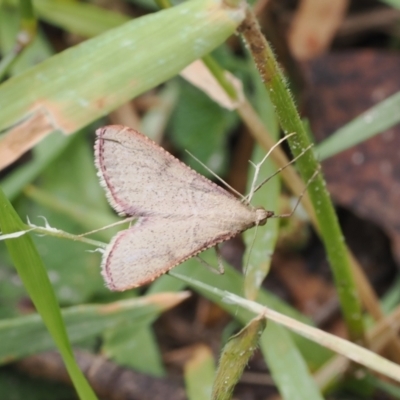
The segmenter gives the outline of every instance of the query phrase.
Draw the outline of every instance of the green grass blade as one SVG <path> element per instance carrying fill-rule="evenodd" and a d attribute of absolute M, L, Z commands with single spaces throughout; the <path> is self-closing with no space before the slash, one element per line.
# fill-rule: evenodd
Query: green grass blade
<path fill-rule="evenodd" d="M 249 299 L 255 299 L 264 279 L 269 272 L 271 259 L 278 237 L 279 219 L 270 219 L 265 226 L 257 228 L 257 234 L 252 230 L 245 231 L 243 235 L 246 246 L 246 250 L 243 258 L 244 266 L 246 270 L 245 276 L 244 289 L 245 297 Z M 260 114 L 261 118 L 272 137 L 276 140 L 278 136 L 278 127 L 271 101 L 256 71 L 253 71 L 252 76 L 256 91 L 256 96 L 255 101 Z M 275 177 L 256 192 L 252 201 L 253 206 L 262 206 L 266 209 L 279 213 L 279 197 L 281 185 L 279 177 Z M 259 181 L 267 178 L 275 172 L 276 168 L 271 160 L 267 159 L 261 167 L 259 175 Z M 255 164 L 259 163 L 265 155 L 265 151 L 259 146 L 257 146 L 253 152 L 252 161 Z M 250 165 L 248 176 L 248 182 L 252 183 L 254 172 L 254 168 Z M 248 184 L 247 194 L 251 189 Z"/>
<path fill-rule="evenodd" d="M 398 92 L 382 101 L 339 129 L 328 138 L 316 146 L 315 150 L 320 160 L 326 159 L 336 154 L 368 139 L 399 123 L 400 121 L 400 92 Z"/>
<path fill-rule="evenodd" d="M 288 330 L 272 321 L 267 321 L 267 328 L 260 340 L 260 347 L 267 363 L 271 371 L 272 376 L 283 398 L 289 400 L 293 399 L 322 400 L 321 394 L 317 387 L 315 382 L 307 367 L 304 359 L 299 352 Z"/>
<path fill-rule="evenodd" d="M 246 251 L 243 258 L 245 273 L 244 292 L 246 298 L 255 299 L 260 288 L 264 280 L 270 269 L 271 258 L 278 238 L 279 219 L 274 218 L 269 220 L 265 226 L 260 226 L 255 230 L 249 230 L 244 233 L 244 238 L 246 246 Z M 252 204 L 256 206 L 261 205 L 268 210 L 272 210 L 279 213 L 278 205 L 280 186 L 279 177 L 275 177 L 258 191 L 253 198 Z M 260 178 L 265 178 L 272 175 L 275 169 L 271 161 L 268 159 L 260 169 Z M 254 163 L 260 162 L 265 155 L 265 151 L 261 147 L 257 146 L 254 152 L 252 159 Z M 251 167 L 250 175 L 254 173 L 254 169 Z"/>
<path fill-rule="evenodd" d="M 57 301 L 44 266 L 30 236 L 25 235 L 15 239 L 6 240 L 6 244 L 11 257 L 21 279 L 29 295 L 37 310 L 41 315 L 46 326 L 53 338 L 61 354 L 72 381 L 81 399 L 89 400 L 96 399 L 95 395 L 78 366 L 74 358 L 71 346 L 66 332 L 65 327 Z M 5 234 L 23 230 L 24 225 L 8 200 L 0 188 L 0 226 L 3 234 Z"/>

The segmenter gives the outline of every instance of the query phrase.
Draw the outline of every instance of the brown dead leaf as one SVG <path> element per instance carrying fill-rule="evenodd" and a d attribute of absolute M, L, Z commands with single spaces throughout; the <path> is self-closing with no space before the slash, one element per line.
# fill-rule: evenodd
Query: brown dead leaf
<path fill-rule="evenodd" d="M 348 5 L 348 0 L 338 0 L 334 1 L 328 0 L 302 0 L 298 9 L 293 19 L 288 35 L 288 44 L 294 57 L 299 60 L 304 60 L 311 59 L 321 54 L 328 48 L 336 33 L 345 15 Z"/>
<path fill-rule="evenodd" d="M 400 90 L 400 82 L 398 75 L 400 64 L 400 56 L 393 53 L 372 51 L 372 50 L 327 55 L 306 65 L 310 83 L 309 100 L 307 106 L 308 113 L 315 137 L 320 141 L 327 137 L 337 129 L 380 101 Z M 400 200 L 400 127 L 396 126 L 389 130 L 327 160 L 323 164 L 325 174 L 329 188 L 336 202 L 363 218 L 370 220 L 379 226 L 391 237 L 393 250 L 396 260 L 400 265 L 400 215 L 398 211 Z"/>
<path fill-rule="evenodd" d="M 209 360 L 213 360 L 213 354 L 211 348 L 203 344 L 199 344 L 192 347 L 192 351 L 190 357 L 186 363 L 185 366 L 186 375 L 192 371 L 196 372 L 199 368 L 203 364 Z"/>
<path fill-rule="evenodd" d="M 225 71 L 225 77 L 232 85 L 235 89 L 238 97 L 237 101 L 232 100 L 218 82 L 207 66 L 201 60 L 197 60 L 189 65 L 179 73 L 180 75 L 193 85 L 205 93 L 212 99 L 221 106 L 229 110 L 233 110 L 237 108 L 240 102 L 243 98 L 243 91 L 241 82 L 229 72 Z"/>
<path fill-rule="evenodd" d="M 313 319 L 319 325 L 324 324 L 338 311 L 339 307 L 335 289 L 332 284 L 327 282 L 319 276 L 308 271 L 304 259 L 296 255 L 281 252 L 277 252 L 274 256 L 274 271 L 284 283 L 290 294 L 296 308 Z"/>

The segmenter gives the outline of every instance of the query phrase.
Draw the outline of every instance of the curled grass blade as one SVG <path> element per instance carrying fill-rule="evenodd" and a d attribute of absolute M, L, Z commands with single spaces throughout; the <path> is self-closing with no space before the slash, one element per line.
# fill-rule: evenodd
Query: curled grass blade
<path fill-rule="evenodd" d="M 213 389 L 212 399 L 217 400 L 228 400 L 232 398 L 232 394 L 235 386 L 238 382 L 250 358 L 257 348 L 260 337 L 266 327 L 266 322 L 264 317 L 257 317 L 252 320 L 238 333 L 230 338 L 227 344 L 226 344 L 220 357 L 219 363 Z"/>

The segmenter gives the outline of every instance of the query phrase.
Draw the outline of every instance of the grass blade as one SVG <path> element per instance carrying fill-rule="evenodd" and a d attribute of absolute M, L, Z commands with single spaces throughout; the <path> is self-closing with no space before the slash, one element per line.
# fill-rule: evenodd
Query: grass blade
<path fill-rule="evenodd" d="M 187 292 L 180 293 L 162 293 L 150 296 L 119 301 L 107 304 L 89 304 L 70 307 L 62 310 L 62 316 L 66 326 L 69 338 L 72 343 L 78 343 L 101 334 L 105 329 L 114 327 L 120 323 L 124 323 L 127 319 L 135 321 L 136 330 L 153 322 L 156 317 L 163 311 L 172 307 L 181 301 L 185 300 L 188 296 Z M 0 320 L 0 334 L 2 338 L 0 345 L 0 364 L 4 364 L 27 356 L 36 353 L 54 349 L 54 344 L 44 326 L 42 318 L 37 313 L 19 317 Z"/>
<path fill-rule="evenodd" d="M 324 160 L 332 156 L 372 137 L 399 123 L 400 121 L 400 114 L 398 111 L 400 108 L 400 92 L 398 92 L 382 101 L 339 129 L 328 138 L 316 146 L 315 150 L 320 160 Z"/>
<path fill-rule="evenodd" d="M 21 279 L 29 295 L 37 310 L 41 315 L 46 326 L 53 338 L 61 354 L 72 381 L 81 399 L 89 400 L 96 399 L 95 395 L 78 366 L 74 358 L 72 350 L 58 304 L 43 263 L 29 235 L 25 235 L 15 239 L 6 240 L 6 244 L 11 257 Z M 15 211 L 11 204 L 0 189 L 0 225 L 2 233 L 6 234 L 23 230 L 24 225 Z"/>
<path fill-rule="evenodd" d="M 212 386 L 215 374 L 215 367 L 213 355 L 210 349 L 204 345 L 198 345 L 194 350 L 191 358 L 185 365 L 185 383 L 187 395 L 189 400 L 208 400 L 211 398 Z"/>

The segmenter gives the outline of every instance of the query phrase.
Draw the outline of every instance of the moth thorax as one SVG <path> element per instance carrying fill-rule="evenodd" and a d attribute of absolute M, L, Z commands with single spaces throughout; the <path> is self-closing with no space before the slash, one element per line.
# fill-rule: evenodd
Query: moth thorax
<path fill-rule="evenodd" d="M 255 209 L 256 215 L 255 225 L 265 225 L 265 222 L 266 224 L 268 218 L 271 218 L 274 214 L 274 212 L 265 210 L 263 207 L 258 207 Z"/>

